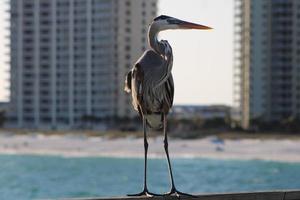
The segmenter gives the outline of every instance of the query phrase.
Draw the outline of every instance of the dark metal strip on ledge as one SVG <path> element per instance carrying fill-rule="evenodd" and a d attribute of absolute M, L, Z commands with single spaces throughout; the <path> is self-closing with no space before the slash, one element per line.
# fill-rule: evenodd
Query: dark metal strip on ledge
<path fill-rule="evenodd" d="M 180 199 L 182 200 L 186 199 L 187 200 L 300 200 L 300 190 L 287 190 L 285 191 L 273 191 L 251 192 L 232 193 L 216 194 L 206 194 L 198 195 L 194 197 L 181 196 Z M 67 200 L 136 200 L 140 199 L 143 200 L 147 199 L 152 200 L 175 200 L 179 199 L 178 197 L 174 196 L 156 196 L 154 197 L 103 197 L 99 198 L 95 197 L 85 198 L 80 198 L 64 199 Z"/>

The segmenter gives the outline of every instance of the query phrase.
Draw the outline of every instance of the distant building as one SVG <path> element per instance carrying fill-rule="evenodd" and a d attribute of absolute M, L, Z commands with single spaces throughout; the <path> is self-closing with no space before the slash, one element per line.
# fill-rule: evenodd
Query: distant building
<path fill-rule="evenodd" d="M 35 128 L 75 128 L 83 119 L 96 118 L 131 117 L 135 115 L 131 108 L 129 95 L 125 95 L 123 91 L 125 75 L 135 61 L 147 47 L 147 27 L 150 21 L 156 16 L 157 6 L 157 0 L 17 0 L 10 0 L 11 10 L 11 83 L 10 114 L 11 124 L 18 127 Z"/>
<path fill-rule="evenodd" d="M 221 105 L 202 106 L 190 105 L 176 105 L 171 109 L 170 116 L 171 118 L 178 119 L 194 119 L 198 118 L 203 119 L 205 119 L 226 118 L 230 116 L 230 107 Z"/>
<path fill-rule="evenodd" d="M 300 1 L 294 0 L 235 0 L 235 53 L 234 86 L 234 95 L 235 99 L 233 116 L 240 121 L 242 127 L 248 129 L 251 125 L 251 121 L 258 119 L 268 122 L 279 121 L 290 117 L 295 118 L 300 116 Z"/>
<path fill-rule="evenodd" d="M 0 112 L 5 112 L 6 113 L 7 112 L 9 107 L 9 103 L 7 102 L 0 102 Z"/>
<path fill-rule="evenodd" d="M 0 102 L 0 127 L 1 127 L 5 124 L 6 120 L 6 116 L 7 114 L 9 103 L 7 102 Z"/>

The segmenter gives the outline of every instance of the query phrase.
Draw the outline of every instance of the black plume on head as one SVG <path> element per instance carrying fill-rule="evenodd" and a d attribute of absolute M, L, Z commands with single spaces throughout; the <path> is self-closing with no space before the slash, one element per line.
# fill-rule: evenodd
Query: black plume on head
<path fill-rule="evenodd" d="M 172 17 L 170 17 L 165 15 L 161 15 L 159 16 L 155 18 L 154 17 L 154 21 L 160 20 L 164 20 L 170 18 Z"/>

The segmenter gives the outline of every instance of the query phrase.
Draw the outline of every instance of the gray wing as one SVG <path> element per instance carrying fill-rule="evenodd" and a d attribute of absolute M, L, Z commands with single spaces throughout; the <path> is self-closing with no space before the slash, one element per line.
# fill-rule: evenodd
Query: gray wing
<path fill-rule="evenodd" d="M 159 67 L 163 64 L 163 60 L 162 57 L 152 50 L 147 50 L 137 61 L 136 63 L 141 64 L 139 65 L 152 68 Z"/>
<path fill-rule="evenodd" d="M 170 76 L 164 85 L 165 87 L 166 93 L 164 101 L 165 100 L 164 106 L 165 104 L 164 111 L 166 113 L 168 113 L 170 109 L 173 105 L 174 93 L 174 84 L 172 75 L 170 75 Z"/>
<path fill-rule="evenodd" d="M 152 50 L 149 50 L 145 52 L 135 64 L 140 66 L 144 76 L 144 81 L 145 83 L 154 87 L 154 86 L 158 85 L 159 81 L 164 77 L 167 72 L 166 62 L 162 57 Z"/>
<path fill-rule="evenodd" d="M 151 50 L 148 50 L 142 55 L 133 67 L 127 74 L 125 80 L 125 85 L 124 90 L 128 93 L 130 93 L 132 89 L 132 85 L 134 85 L 135 84 L 131 82 L 136 82 L 136 76 L 137 74 L 144 76 L 144 74 L 146 75 L 146 79 L 150 81 L 154 84 L 163 76 L 165 70 L 163 66 L 163 60 L 158 54 Z"/>
<path fill-rule="evenodd" d="M 171 74 L 165 79 L 168 72 L 168 62 L 159 55 L 152 50 L 148 50 L 137 62 L 136 66 L 138 66 L 138 70 L 142 73 L 143 79 L 140 87 L 142 92 L 144 108 L 147 110 L 147 113 L 152 112 L 156 113 L 159 112 L 163 112 L 167 113 L 172 106 L 173 102 L 174 90 L 174 86 L 173 79 Z M 164 78 L 165 82 L 161 82 Z"/>
<path fill-rule="evenodd" d="M 171 73 L 168 74 L 168 62 L 162 57 L 156 53 L 151 50 L 147 50 L 136 63 L 132 69 L 127 75 L 125 82 L 125 91 L 131 92 L 132 98 L 132 104 L 134 109 L 138 111 L 140 115 L 146 116 L 147 123 L 150 127 L 155 128 L 159 128 L 163 126 L 162 119 L 162 115 L 163 113 L 167 114 L 172 106 L 173 102 L 174 92 L 174 85 L 172 75 Z"/>

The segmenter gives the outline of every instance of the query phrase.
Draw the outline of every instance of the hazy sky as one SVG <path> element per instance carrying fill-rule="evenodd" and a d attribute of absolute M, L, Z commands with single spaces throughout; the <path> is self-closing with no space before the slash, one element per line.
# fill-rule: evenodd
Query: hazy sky
<path fill-rule="evenodd" d="M 176 17 L 185 20 L 210 26 L 215 29 L 211 31 L 188 30 L 166 31 L 161 34 L 161 38 L 168 40 L 173 48 L 174 58 L 173 74 L 175 85 L 175 104 L 232 104 L 232 84 L 233 32 L 233 0 L 160 0 L 159 5 L 159 14 L 164 14 Z M 7 73 L 8 67 L 5 63 L 5 55 L 8 51 L 5 40 L 5 36 L 8 32 L 4 30 L 8 25 L 5 21 L 4 11 L 8 8 L 4 5 L 7 0 L 0 0 L 0 101 L 8 99 L 8 83 L 7 81 L 8 77 Z"/>

